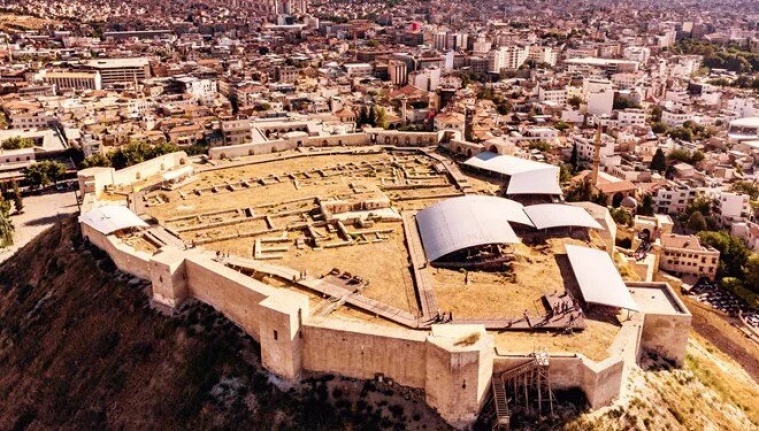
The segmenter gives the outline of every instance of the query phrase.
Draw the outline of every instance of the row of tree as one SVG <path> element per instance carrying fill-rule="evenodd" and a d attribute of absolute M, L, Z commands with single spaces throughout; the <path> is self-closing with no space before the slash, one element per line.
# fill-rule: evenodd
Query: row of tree
<path fill-rule="evenodd" d="M 148 143 L 144 141 L 133 141 L 128 144 L 120 148 L 105 155 L 98 153 L 92 155 L 84 159 L 80 164 L 80 168 L 101 167 L 112 167 L 116 169 L 122 169 L 151 159 L 156 157 L 178 151 L 180 149 L 174 144 L 163 141 L 153 144 Z"/>
<path fill-rule="evenodd" d="M 369 107 L 363 105 L 359 112 L 359 115 L 356 123 L 359 128 L 365 125 L 376 127 L 386 128 L 387 126 L 386 114 L 383 108 L 375 106 Z"/>

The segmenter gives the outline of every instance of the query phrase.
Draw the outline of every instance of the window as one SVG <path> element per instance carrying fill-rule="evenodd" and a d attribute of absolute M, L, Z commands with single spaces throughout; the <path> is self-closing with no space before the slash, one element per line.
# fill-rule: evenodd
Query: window
<path fill-rule="evenodd" d="M 277 330 L 274 330 L 273 332 L 273 336 L 274 340 L 278 340 L 278 334 Z"/>

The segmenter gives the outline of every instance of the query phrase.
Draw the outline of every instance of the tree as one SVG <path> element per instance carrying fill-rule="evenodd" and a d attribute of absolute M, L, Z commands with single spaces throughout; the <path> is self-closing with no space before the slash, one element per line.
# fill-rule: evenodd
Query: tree
<path fill-rule="evenodd" d="M 653 105 L 651 108 L 649 118 L 652 123 L 660 123 L 662 116 L 663 108 L 657 105 Z M 660 132 L 654 132 L 657 133 L 662 133 Z"/>
<path fill-rule="evenodd" d="M 696 211 L 689 217 L 688 221 L 687 226 L 691 231 L 696 233 L 707 230 L 707 224 L 706 220 L 704 216 L 701 212 Z"/>
<path fill-rule="evenodd" d="M 754 292 L 759 293 L 759 254 L 753 252 L 748 258 L 746 262 L 745 267 L 744 283 L 746 287 Z"/>
<path fill-rule="evenodd" d="M 742 240 L 725 232 L 720 232 L 704 231 L 697 234 L 702 244 L 712 247 L 720 251 L 720 263 L 718 273 L 720 277 L 733 277 L 742 278 L 744 275 L 744 271 L 749 255 L 749 251 Z"/>
<path fill-rule="evenodd" d="M 0 195 L 0 247 L 5 247 L 13 245 L 13 234 L 15 229 L 12 221 L 10 218 L 10 203 L 8 202 Z"/>
<path fill-rule="evenodd" d="M 577 173 L 579 166 L 579 157 L 578 150 L 576 142 L 573 146 L 572 151 L 569 162 L 572 167 L 573 172 Z"/>
<path fill-rule="evenodd" d="M 13 150 L 26 148 L 30 148 L 34 147 L 34 141 L 29 138 L 24 138 L 17 136 L 16 137 L 12 137 L 4 141 L 0 144 L 0 148 L 4 150 Z"/>
<path fill-rule="evenodd" d="M 658 148 L 656 152 L 651 161 L 650 168 L 652 171 L 656 171 L 660 173 L 664 173 L 666 171 L 667 165 L 666 157 L 662 149 Z"/>
<path fill-rule="evenodd" d="M 33 187 L 47 187 L 51 182 L 55 183 L 66 173 L 66 167 L 62 163 L 55 161 L 46 161 L 34 163 L 23 171 L 25 177 L 28 183 Z"/>
<path fill-rule="evenodd" d="M 653 196 L 649 193 L 646 193 L 643 197 L 641 204 L 637 207 L 637 213 L 644 216 L 653 216 L 654 214 Z"/>
<path fill-rule="evenodd" d="M 755 200 L 759 199 L 759 187 L 754 183 L 750 181 L 739 181 L 732 185 L 730 190 L 733 192 L 741 193 L 745 194 L 749 196 L 751 200 Z"/>
<path fill-rule="evenodd" d="M 659 122 L 655 122 L 651 124 L 651 129 L 653 133 L 660 134 L 667 132 L 668 128 L 667 128 L 666 124 Z"/>
<path fill-rule="evenodd" d="M 360 110 L 359 111 L 359 115 L 357 121 L 357 127 L 360 127 L 359 128 L 364 125 L 368 124 L 368 111 L 366 106 L 362 106 Z"/>
<path fill-rule="evenodd" d="M 574 96 L 570 97 L 567 101 L 567 103 L 571 106 L 576 109 L 579 108 L 582 103 L 582 99 L 578 96 Z"/>
<path fill-rule="evenodd" d="M 711 210 L 714 202 L 710 199 L 705 197 L 700 197 L 695 199 L 687 205 L 685 212 L 688 218 L 694 214 L 694 213 L 698 212 L 704 216 L 708 216 L 711 212 Z"/>
<path fill-rule="evenodd" d="M 94 167 L 110 167 L 112 164 L 110 158 L 100 153 L 95 153 L 85 158 L 80 165 L 80 168 L 83 169 Z"/>
<path fill-rule="evenodd" d="M 368 124 L 372 127 L 377 127 L 378 123 L 378 115 L 377 108 L 375 107 L 370 108 L 372 109 L 368 109 L 367 114 L 367 124 Z"/>
<path fill-rule="evenodd" d="M 375 107 L 375 111 L 376 117 L 375 126 L 383 128 L 387 128 L 387 124 L 386 115 L 384 108 L 379 107 Z"/>
<path fill-rule="evenodd" d="M 668 134 L 671 138 L 684 141 L 691 142 L 693 139 L 693 133 L 690 129 L 683 127 L 678 127 L 668 131 Z"/>
<path fill-rule="evenodd" d="M 629 212 L 624 209 L 620 208 L 614 208 L 609 211 L 613 219 L 618 225 L 631 226 L 633 225 L 633 218 Z"/>
<path fill-rule="evenodd" d="M 570 126 L 566 122 L 562 121 L 559 121 L 554 124 L 554 128 L 555 128 L 561 132 L 563 132 L 567 130 Z"/>
<path fill-rule="evenodd" d="M 15 179 L 12 183 L 13 196 L 15 209 L 17 213 L 22 213 L 24 207 L 23 202 L 23 198 L 19 187 Z"/>

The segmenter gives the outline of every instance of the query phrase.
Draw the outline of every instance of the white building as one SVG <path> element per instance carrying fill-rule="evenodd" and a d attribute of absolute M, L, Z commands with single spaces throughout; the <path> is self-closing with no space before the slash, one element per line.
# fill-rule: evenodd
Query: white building
<path fill-rule="evenodd" d="M 590 115 L 611 115 L 613 110 L 614 92 L 611 81 L 596 79 L 588 79 L 584 81 L 584 92 L 587 105 L 587 113 Z"/>
<path fill-rule="evenodd" d="M 367 77 L 373 75 L 373 65 L 366 63 L 350 63 L 342 66 L 346 72 L 347 76 L 352 78 L 355 77 Z"/>
<path fill-rule="evenodd" d="M 683 111 L 675 110 L 666 110 L 666 109 L 662 111 L 661 121 L 665 124 L 671 127 L 675 127 L 680 126 L 687 121 L 690 121 L 692 118 L 692 114 Z"/>
<path fill-rule="evenodd" d="M 557 62 L 558 58 L 558 54 L 552 47 L 536 46 L 531 46 L 529 50 L 529 59 L 534 61 L 538 63 L 545 63 L 551 66 L 555 66 Z"/>
<path fill-rule="evenodd" d="M 388 69 L 390 80 L 393 85 L 403 86 L 407 84 L 408 80 L 407 67 L 407 63 L 403 61 L 395 60 L 390 60 L 388 64 Z"/>
<path fill-rule="evenodd" d="M 436 91 L 440 82 L 441 70 L 436 67 L 425 69 L 413 72 L 409 75 L 409 83 L 414 86 L 425 91 L 432 92 Z"/>
<path fill-rule="evenodd" d="M 644 126 L 646 123 L 646 115 L 644 109 L 627 109 L 618 111 L 617 116 L 619 126 L 625 127 L 626 126 Z"/>
<path fill-rule="evenodd" d="M 548 101 L 553 102 L 557 104 L 562 105 L 566 104 L 568 98 L 567 93 L 566 87 L 556 88 L 546 88 L 541 86 L 538 90 L 538 98 L 540 102 Z"/>
<path fill-rule="evenodd" d="M 721 223 L 726 226 L 732 223 L 743 222 L 749 215 L 751 210 L 750 205 L 750 196 L 739 193 L 725 191 L 720 193 L 715 200 L 714 211 L 719 217 Z"/>
<path fill-rule="evenodd" d="M 526 62 L 529 56 L 529 47 L 513 46 L 504 46 L 492 51 L 488 55 L 489 71 L 493 73 L 498 73 L 503 69 L 517 69 Z"/>

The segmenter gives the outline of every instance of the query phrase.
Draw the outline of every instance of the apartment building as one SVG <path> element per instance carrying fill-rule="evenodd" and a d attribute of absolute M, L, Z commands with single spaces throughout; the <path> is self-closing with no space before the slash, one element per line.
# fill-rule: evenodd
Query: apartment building
<path fill-rule="evenodd" d="M 45 84 L 51 85 L 55 85 L 58 92 L 72 90 L 102 90 L 102 80 L 99 71 L 78 71 L 70 72 L 66 71 L 56 72 L 50 71 L 42 73 L 42 79 Z"/>
<path fill-rule="evenodd" d="M 107 87 L 116 84 L 138 82 L 151 77 L 150 66 L 147 58 L 141 57 L 137 58 L 105 59 L 98 59 L 80 62 L 76 67 L 80 69 L 95 71 L 99 72 L 101 78 L 102 86 Z"/>
<path fill-rule="evenodd" d="M 700 244 L 698 237 L 692 236 L 673 234 L 661 235 L 661 252 L 659 262 L 659 269 L 669 272 L 678 277 L 690 276 L 699 277 L 707 277 L 713 280 L 716 275 L 720 254 L 716 249 Z"/>

